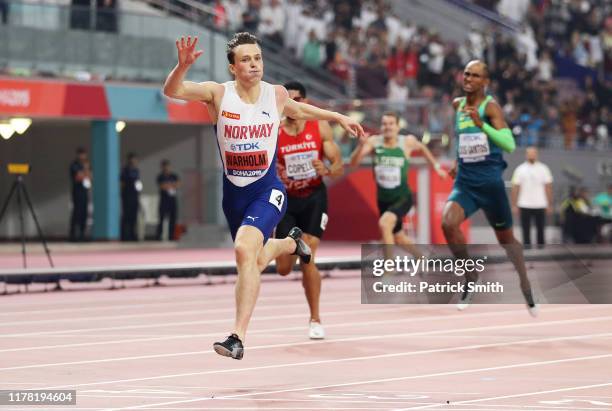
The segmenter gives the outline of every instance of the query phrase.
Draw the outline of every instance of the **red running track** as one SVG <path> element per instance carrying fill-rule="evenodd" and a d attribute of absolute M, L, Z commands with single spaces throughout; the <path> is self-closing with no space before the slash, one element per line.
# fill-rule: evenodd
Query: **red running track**
<path fill-rule="evenodd" d="M 322 317 L 329 338 L 315 343 L 307 338 L 307 309 L 300 282 L 275 278 L 265 279 L 247 339 L 244 360 L 238 361 L 216 355 L 210 347 L 214 341 L 224 337 L 232 326 L 234 312 L 232 276 L 214 285 L 183 285 L 110 291 L 98 289 L 55 293 L 12 294 L 0 298 L 0 389 L 77 389 L 77 406 L 45 408 L 52 410 L 360 410 L 496 410 L 575 411 L 612 409 L 612 308 L 608 305 L 543 305 L 540 317 L 533 320 L 522 305 L 479 305 L 458 313 L 453 306 L 361 305 L 359 277 L 354 273 L 334 273 L 323 282 Z M 606 269 L 603 261 L 592 268 L 594 272 Z"/>

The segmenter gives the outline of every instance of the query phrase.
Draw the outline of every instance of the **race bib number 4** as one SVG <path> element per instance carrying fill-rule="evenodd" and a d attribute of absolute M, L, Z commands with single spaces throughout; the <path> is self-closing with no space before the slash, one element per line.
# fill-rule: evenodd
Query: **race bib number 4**
<path fill-rule="evenodd" d="M 278 212 L 282 211 L 282 207 L 285 197 L 284 193 L 281 191 L 276 189 L 272 189 L 269 201 L 272 204 L 280 211 Z"/>
<path fill-rule="evenodd" d="M 318 158 L 318 151 L 310 151 L 291 154 L 285 156 L 285 160 L 287 176 L 295 180 L 301 180 L 313 178 L 317 175 L 316 171 L 312 165 L 312 161 Z"/>
<path fill-rule="evenodd" d="M 486 156 L 490 154 L 490 148 L 488 139 L 485 133 L 463 133 L 459 135 L 459 158 L 466 162 L 479 162 L 485 160 Z"/>
<path fill-rule="evenodd" d="M 377 165 L 375 169 L 376 180 L 378 185 L 385 189 L 393 189 L 400 186 L 401 182 L 401 169 L 398 167 L 393 167 L 382 165 Z"/>

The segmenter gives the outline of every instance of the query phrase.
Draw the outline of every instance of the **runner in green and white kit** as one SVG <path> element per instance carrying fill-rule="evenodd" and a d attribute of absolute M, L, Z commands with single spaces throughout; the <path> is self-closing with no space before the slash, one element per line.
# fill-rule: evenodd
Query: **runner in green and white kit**
<path fill-rule="evenodd" d="M 373 155 L 374 171 L 377 187 L 377 201 L 380 214 L 379 225 L 383 244 L 396 244 L 404 246 L 414 257 L 423 255 L 413 244 L 412 240 L 402 231 L 402 224 L 404 216 L 408 213 L 413 204 L 412 195 L 407 180 L 410 154 L 414 151 L 421 151 L 427 160 L 434 168 L 439 175 L 446 179 L 447 174 L 440 166 L 426 146 L 413 135 L 399 136 L 400 127 L 398 114 L 392 112 L 388 112 L 382 115 L 381 124 L 381 130 L 382 136 L 378 135 L 360 139 L 359 143 L 351 156 L 350 166 L 354 167 L 358 165 L 366 155 Z"/>

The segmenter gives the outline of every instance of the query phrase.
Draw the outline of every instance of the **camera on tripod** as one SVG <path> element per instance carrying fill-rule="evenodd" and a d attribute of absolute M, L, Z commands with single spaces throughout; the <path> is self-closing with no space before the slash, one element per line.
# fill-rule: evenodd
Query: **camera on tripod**
<path fill-rule="evenodd" d="M 25 175 L 29 174 L 30 170 L 30 165 L 26 163 L 9 163 L 7 166 L 8 173 L 12 175 Z"/>
<path fill-rule="evenodd" d="M 22 202 L 22 197 L 25 202 L 35 223 L 39 238 L 42 243 L 49 262 L 50 266 L 54 267 L 48 247 L 30 199 L 24 180 L 24 176 L 28 174 L 31 170 L 30 165 L 26 163 L 9 163 L 7 166 L 8 173 L 16 177 L 14 182 L 8 194 L 0 211 L 0 223 L 3 218 L 13 195 L 16 194 L 20 227 L 23 262 L 23 267 L 27 269 L 26 256 L 24 214 Z"/>

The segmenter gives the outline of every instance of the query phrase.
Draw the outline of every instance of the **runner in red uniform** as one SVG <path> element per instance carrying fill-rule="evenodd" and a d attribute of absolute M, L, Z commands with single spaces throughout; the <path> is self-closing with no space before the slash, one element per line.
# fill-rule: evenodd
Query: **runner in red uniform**
<path fill-rule="evenodd" d="M 327 121 L 305 120 L 298 120 L 287 117 L 282 121 L 279 135 L 277 153 L 278 158 L 277 165 L 278 174 L 287 191 L 287 210 L 283 218 L 277 226 L 275 234 L 276 238 L 283 238 L 287 236 L 292 227 L 298 227 L 303 231 L 302 239 L 310 246 L 312 255 L 310 263 L 301 262 L 302 282 L 310 310 L 309 337 L 313 339 L 323 339 L 325 335 L 320 319 L 319 304 L 321 285 L 321 276 L 315 264 L 315 254 L 327 224 L 327 192 L 322 176 L 336 177 L 343 174 L 343 166 L 340 150 L 333 140 L 332 130 Z M 291 82 L 284 85 L 293 101 L 303 101 L 307 95 L 303 85 L 298 82 Z M 286 255 L 276 258 L 277 270 L 282 275 L 288 275 L 296 262 L 294 255 Z M 329 166 L 325 165 L 324 160 L 329 161 Z"/>

